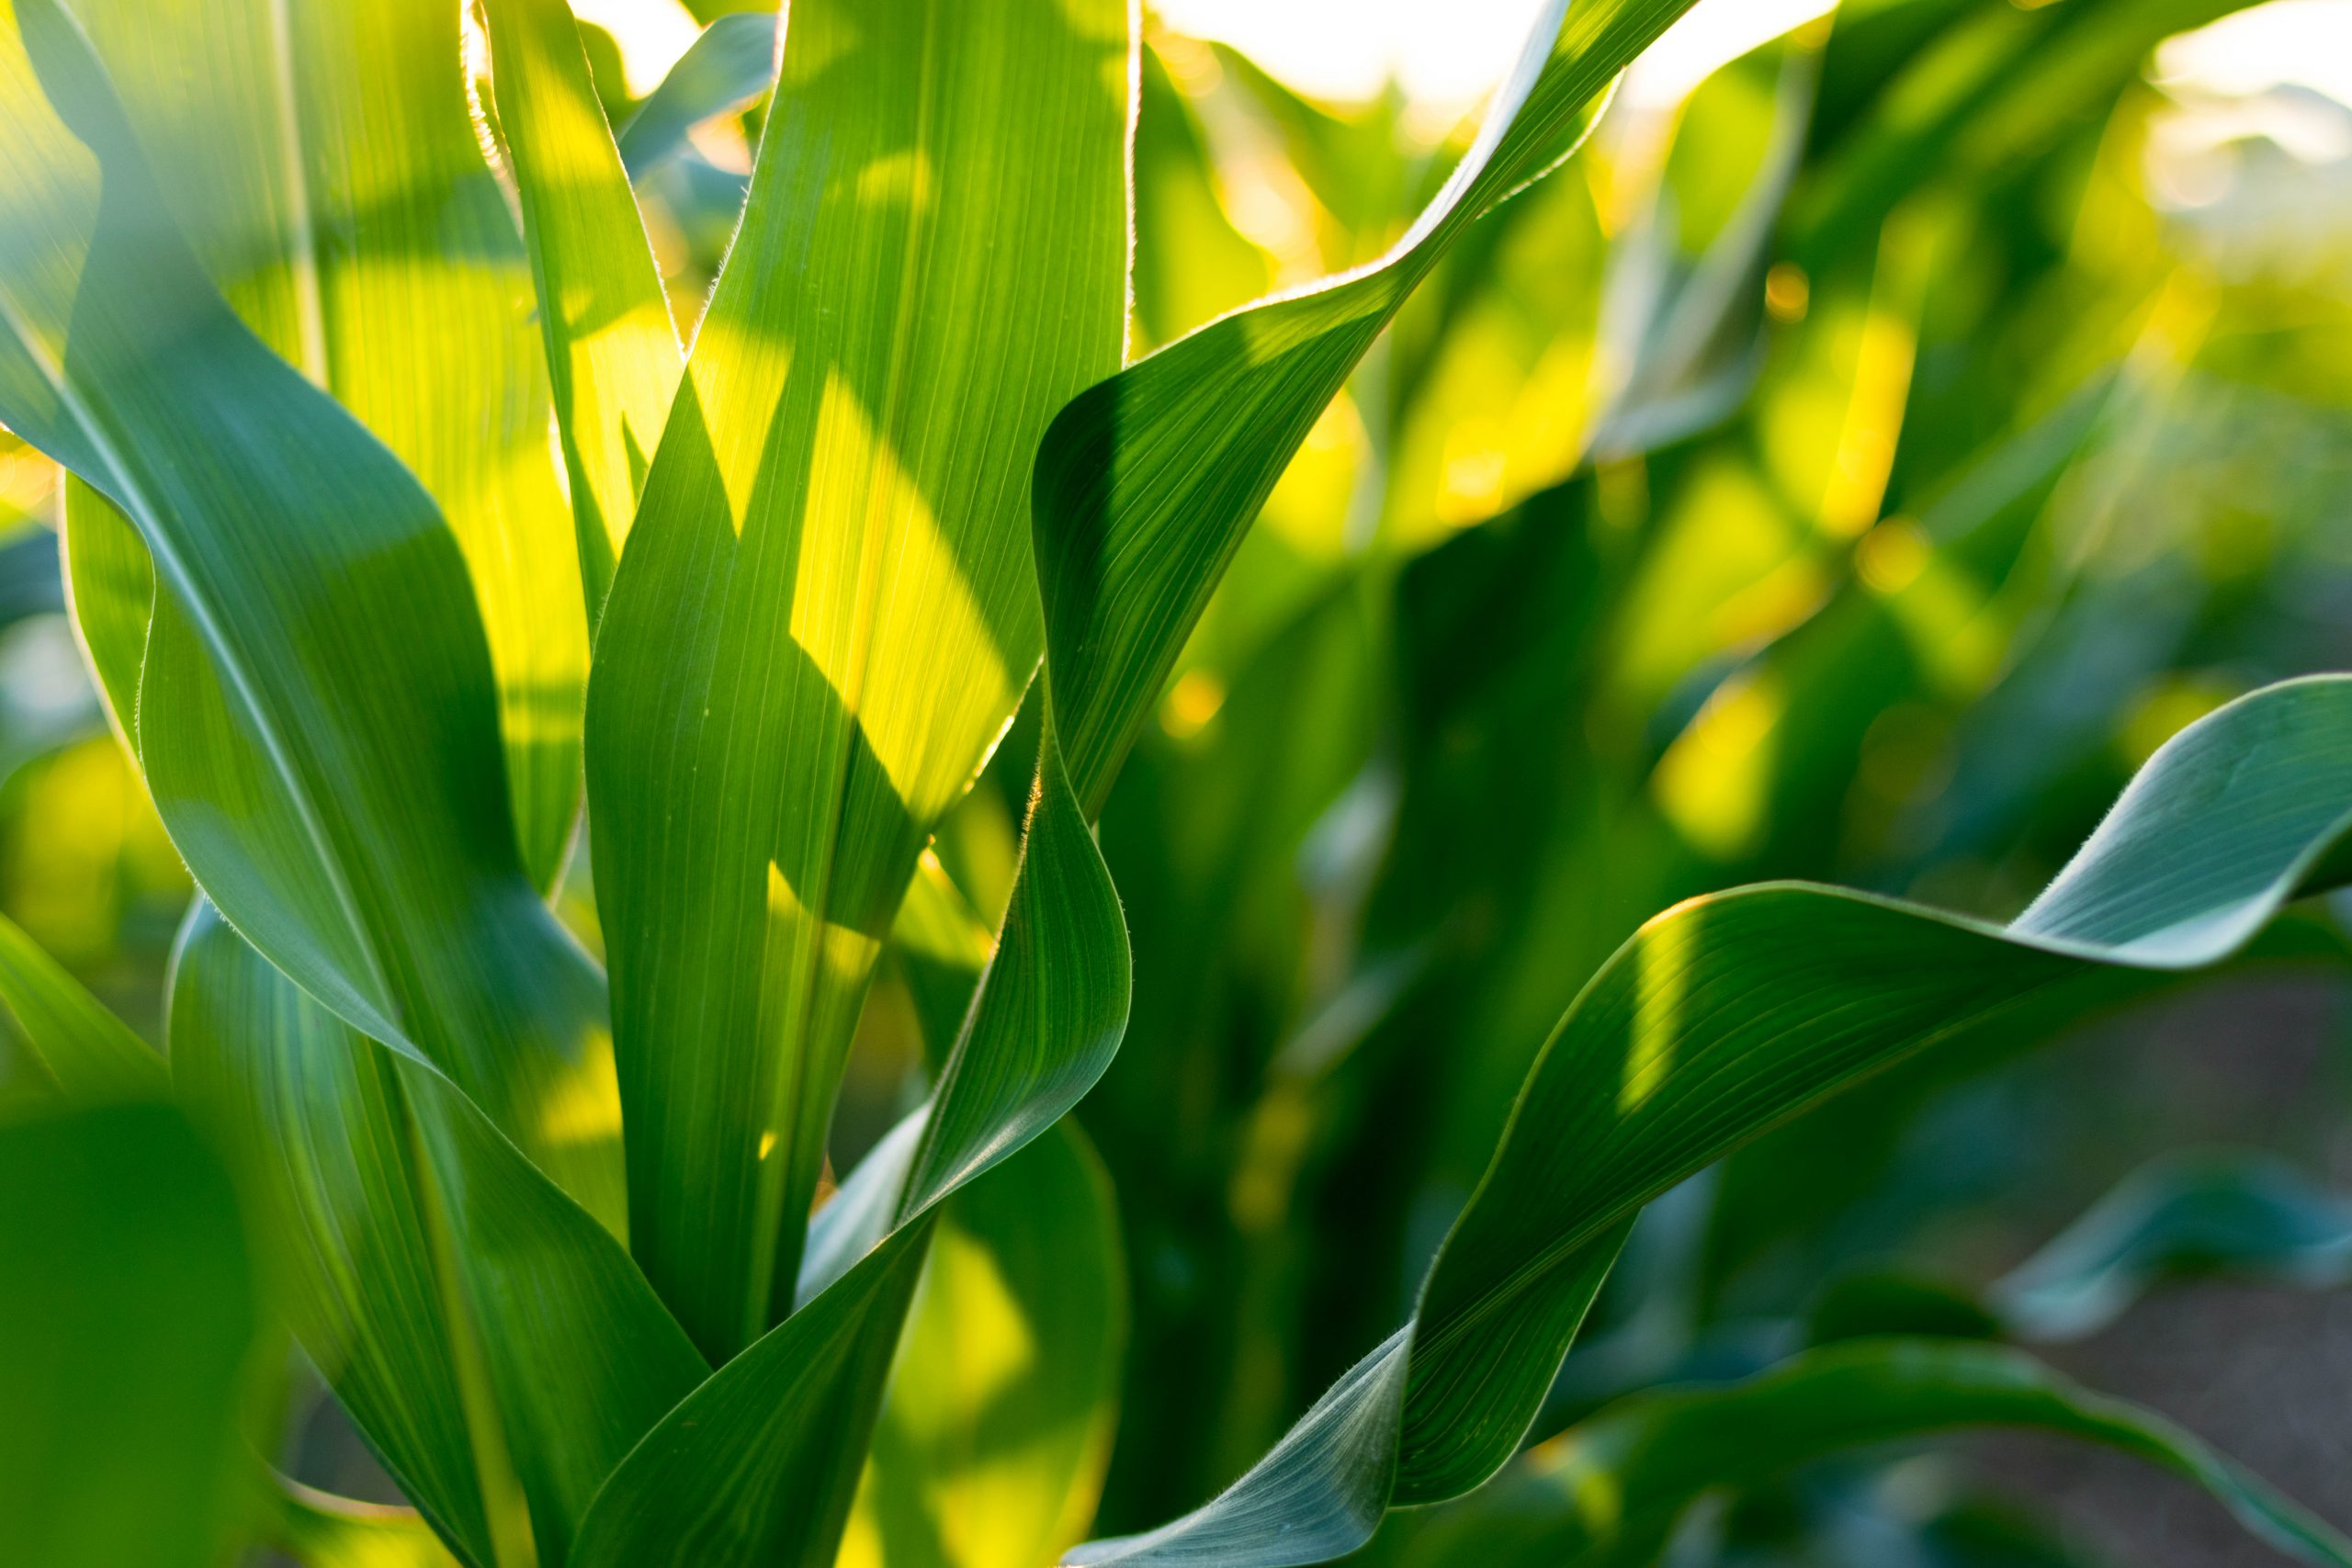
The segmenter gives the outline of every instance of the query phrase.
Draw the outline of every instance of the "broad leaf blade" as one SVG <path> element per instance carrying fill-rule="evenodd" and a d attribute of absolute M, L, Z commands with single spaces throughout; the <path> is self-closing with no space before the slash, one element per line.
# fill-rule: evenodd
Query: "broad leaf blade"
<path fill-rule="evenodd" d="M 632 1246 L 700 1345 L 716 1357 L 740 1351 L 789 1307 L 799 1241 L 850 1032 L 894 911 L 925 840 L 1011 717 L 1040 649 L 1027 549 L 1029 457 L 1056 406 L 1117 363 L 1124 313 L 1126 8 L 1110 0 L 860 5 L 819 0 L 792 8 L 778 84 L 741 227 L 702 328 L 605 615 L 590 701 L 589 785 L 629 1137 Z"/>

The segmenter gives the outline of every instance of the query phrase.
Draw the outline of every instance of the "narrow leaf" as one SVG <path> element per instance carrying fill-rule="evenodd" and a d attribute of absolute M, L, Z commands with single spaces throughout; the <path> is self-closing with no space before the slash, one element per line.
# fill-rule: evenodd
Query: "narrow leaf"
<path fill-rule="evenodd" d="M 2224 1270 L 2328 1287 L 2352 1277 L 2352 1203 L 2312 1187 L 2291 1171 L 2265 1160 L 2162 1159 L 2133 1173 L 1990 1290 L 1989 1302 L 2011 1331 L 2037 1340 L 2068 1339 L 2097 1332 L 2165 1275 L 2199 1270 Z"/>
<path fill-rule="evenodd" d="M 581 567 L 592 621 L 601 611 L 684 361 L 643 221 L 595 91 L 566 0 L 486 0 L 499 116 L 521 200 L 565 462 L 570 477 Z M 746 18 L 773 31 L 774 18 Z"/>

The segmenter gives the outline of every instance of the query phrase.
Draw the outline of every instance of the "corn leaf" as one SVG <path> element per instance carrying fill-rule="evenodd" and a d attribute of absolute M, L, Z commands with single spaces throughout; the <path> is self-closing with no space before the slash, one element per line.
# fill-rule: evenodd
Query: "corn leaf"
<path fill-rule="evenodd" d="M 1982 1427 L 2037 1429 L 2111 1448 L 2189 1480 L 2211 1494 L 2255 1537 L 2305 1562 L 2339 1564 L 2352 1560 L 2352 1542 L 2194 1437 L 2151 1412 L 2086 1390 L 2014 1349 L 1967 1342 L 1897 1339 L 1856 1342 L 1808 1352 L 1744 1382 L 1720 1387 L 1634 1394 L 1530 1453 L 1507 1479 L 1453 1515 L 1440 1515 L 1380 1559 L 1403 1564 L 1478 1562 L 1491 1568 L 1564 1564 L 1631 1566 L 1654 1561 L 1685 1508 L 1708 1491 L 1757 1486 L 1810 1461 L 1859 1447 Z"/>
<path fill-rule="evenodd" d="M 1328 1515 L 1373 1526 L 1386 1506 L 1437 1502 L 1474 1488 L 1507 1461 L 1532 1420 L 1633 1215 L 1651 1198 L 1758 1134 L 1896 1060 L 1998 1031 L 2039 1037 L 2117 998 L 2134 977 L 2216 963 L 2246 942 L 2287 898 L 2338 874 L 2329 861 L 2352 817 L 2352 678 L 2313 678 L 2267 688 L 2212 714 L 2157 751 L 2084 849 L 2025 912 L 2005 929 L 1841 889 L 1769 884 L 1689 901 L 1647 923 L 1589 982 L 1537 1058 L 1492 1164 L 1429 1271 L 1413 1322 L 1376 1355 L 1383 1373 L 1344 1395 L 1345 1415 L 1322 1407 L 1220 1499 L 1150 1535 L 1091 1544 L 1069 1561 L 1145 1564 L 1193 1560 L 1213 1542 L 1220 1562 L 1278 1564 L 1324 1560 L 1344 1532 L 1298 1543 L 1261 1504 L 1268 1496 L 1317 1495 Z"/>
<path fill-rule="evenodd" d="M 569 6 L 562 0 L 487 0 L 498 114 L 524 216 L 578 539 L 579 557 L 592 619 L 600 612 L 684 362 L 644 224 L 598 99 Z"/>
<path fill-rule="evenodd" d="M 507 1563 L 530 1540 L 542 1562 L 561 1562 L 581 1511 L 622 1455 L 707 1371 L 617 1242 L 543 1175 L 437 1070 L 362 1036 L 304 995 L 200 903 L 175 953 L 170 1030 L 180 1093 L 229 1148 L 251 1150 L 250 1184 L 277 1233 L 294 1238 L 279 1295 L 294 1329 L 410 1497 L 468 1562 Z"/>
<path fill-rule="evenodd" d="M 286 6 L 258 0 L 75 0 L 74 6 L 114 83 L 172 220 L 246 326 L 335 398 L 407 465 L 437 503 L 465 557 L 497 681 L 506 768 L 526 866 L 541 887 L 552 883 L 571 839 L 579 796 L 579 724 L 587 662 L 586 625 L 565 502 L 547 443 L 548 380 L 529 314 L 526 260 L 511 214 L 476 140 L 462 72 L 458 8 L 410 0 L 356 6 Z M 78 555 L 85 540 L 109 558 L 134 547 L 127 530 L 84 488 L 74 491 L 68 533 L 82 602 L 95 597 Z M 137 592 L 135 616 L 143 624 L 152 592 Z"/>
<path fill-rule="evenodd" d="M 89 1104 L 121 1099 L 164 1099 L 170 1092 L 169 1072 L 163 1057 L 136 1035 L 11 921 L 0 916 L 0 997 L 34 1056 L 69 1104 Z"/>
<path fill-rule="evenodd" d="M 463 552 L 430 498 L 386 447 L 247 330 L 217 294 L 172 223 L 138 141 L 83 33 L 51 0 L 0 9 L 0 216 L 10 247 L 0 263 L 0 417 L 107 495 L 136 525 L 159 582 L 137 698 L 137 749 L 164 823 L 209 896 L 275 964 L 355 1028 L 446 1070 L 506 1132 L 611 1225 L 623 1220 L 601 976 L 537 898 L 510 819 L 493 666 Z"/>
<path fill-rule="evenodd" d="M 2207 1157 L 2163 1159 L 2132 1173 L 2056 1236 L 1991 1287 L 1987 1301 L 2012 1333 L 2040 1341 L 2074 1338 L 2098 1332 L 2165 1276 L 2217 1269 L 2326 1288 L 2352 1277 L 2352 1203 L 2313 1187 L 2286 1168 L 2266 1160 Z"/>
<path fill-rule="evenodd" d="M 1111 1188 L 1099 1160 L 1074 1124 L 1064 1122 L 944 1203 L 893 1366 L 888 1393 L 838 1561 L 838 1568 L 973 1568 L 1046 1562 L 1084 1531 L 1107 1463 L 1125 1320 L 1125 1281 Z"/>
<path fill-rule="evenodd" d="M 1124 313 L 1126 14 L 1115 1 L 847 5 L 820 0 L 792 8 L 777 86 L 741 227 L 698 335 L 600 632 L 587 723 L 595 874 L 610 959 L 629 1154 L 631 1247 L 697 1342 L 714 1359 L 734 1355 L 790 1309 L 803 1229 L 851 1028 L 921 848 L 1011 718 L 1040 650 L 1027 541 L 1030 454 L 1057 406 L 1117 363 Z"/>
<path fill-rule="evenodd" d="M 621 128 L 617 139 L 619 153 L 630 180 L 644 175 L 683 147 L 692 128 L 719 114 L 741 107 L 770 89 L 775 80 L 779 17 L 752 11 L 718 17 L 706 28 Z"/>
<path fill-rule="evenodd" d="M 1682 0 L 1606 0 L 1578 7 L 1549 0 L 1474 143 L 1439 196 L 1382 260 L 1314 288 L 1246 308 L 1197 331 L 1089 390 L 1057 416 L 1040 453 L 1036 478 L 1037 564 L 1046 610 L 1054 722 L 1088 817 L 1098 813 L 1111 780 L 1250 524 L 1316 420 L 1405 299 L 1470 223 L 1568 155 L 1590 123 L 1590 110 L 1618 73 L 1682 10 Z"/>
<path fill-rule="evenodd" d="M 599 1493 L 582 1526 L 571 1568 L 653 1568 L 657 1565 L 789 1563 L 816 1568 L 831 1563 L 850 1509 L 901 1321 L 922 1271 L 929 1217 L 896 1231 L 821 1295 L 702 1384 L 652 1430 Z"/>
<path fill-rule="evenodd" d="M 217 1158 L 166 1104 L 105 1106 L 0 1127 L 0 1339 L 12 1348 L 0 1361 L 0 1561 L 51 1568 L 207 1568 L 219 1562 L 243 1506 L 246 1461 L 235 1416 L 249 1378 L 259 1323 L 243 1228 L 229 1178 Z"/>

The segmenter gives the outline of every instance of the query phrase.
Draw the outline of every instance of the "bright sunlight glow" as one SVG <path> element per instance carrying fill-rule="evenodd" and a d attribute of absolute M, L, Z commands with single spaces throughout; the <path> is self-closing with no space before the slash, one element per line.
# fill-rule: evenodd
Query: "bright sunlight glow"
<path fill-rule="evenodd" d="M 1232 44 L 1297 89 L 1313 96 L 1342 100 L 1367 98 L 1395 79 L 1428 123 L 1444 124 L 1470 108 L 1506 72 L 1543 0 L 1159 0 L 1153 9 L 1171 29 Z M 2160 53 L 2157 74 L 2168 84 L 2228 96 L 2247 96 L 2281 85 L 2303 85 L 2352 104 L 2352 0 L 2272 0 L 2168 43 Z M 1828 10 L 1830 0 L 1702 0 L 1645 54 L 1631 74 L 1625 91 L 1638 103 L 1670 103 L 1726 61 Z M 698 27 L 680 0 L 573 0 L 578 17 L 611 31 L 621 47 L 631 93 L 650 91 L 695 39 Z"/>

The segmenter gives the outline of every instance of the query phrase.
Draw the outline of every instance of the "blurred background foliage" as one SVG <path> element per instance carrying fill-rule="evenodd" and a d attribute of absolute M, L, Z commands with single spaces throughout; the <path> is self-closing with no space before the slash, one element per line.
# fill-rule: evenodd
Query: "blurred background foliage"
<path fill-rule="evenodd" d="M 2059 865 L 2137 765 L 2181 725 L 2264 682 L 2352 662 L 2352 107 L 2312 73 L 2352 73 L 2352 6 L 2290 0 L 2224 20 L 2230 0 L 1861 0 L 1774 28 L 1707 0 L 1619 93 L 1572 164 L 1482 223 L 1447 259 L 1317 426 L 1245 545 L 1101 821 L 1136 951 L 1134 1020 L 1117 1065 L 1080 1112 L 1116 1185 L 1132 1303 L 1125 1390 L 1097 1535 L 1179 1514 L 1238 1473 L 1345 1367 L 1404 1319 L 1426 1262 L 1484 1166 L 1532 1053 L 1593 969 L 1648 915 L 1702 891 L 1777 876 L 1828 880 L 2005 919 Z M 2352 1270 L 2345 967 L 2325 910 L 2267 953 L 2094 1026 L 2054 1051 L 1906 1067 L 1770 1136 L 1653 1205 L 1539 1424 L 1537 1440 L 1653 1385 L 1745 1376 L 1809 1345 L 1892 1330 L 2038 1342 L 2062 1368 L 2178 1416 L 2343 1526 L 2352 1527 L 2352 1306 L 2325 1292 Z M 1141 64 L 1133 339 L 1137 354 L 1250 299 L 1373 259 L 1397 238 L 1465 143 L 1473 105 L 1394 85 L 1343 101 L 1214 35 L 1227 8 L 1199 0 L 1154 23 Z M 94 701 L 58 597 L 53 471 L 13 443 L 0 449 L 0 908 L 152 1037 L 169 943 L 190 888 Z M 1690 1510 L 1665 1551 L 1675 1564 L 2259 1562 L 2189 1488 L 2007 1438 L 1832 1457 Z M 669 284 L 689 320 L 724 251 L 763 107 L 755 84 L 740 106 L 633 165 Z M 905 955 L 870 1001 L 834 1136 L 842 1169 L 920 1094 L 926 998 L 920 955 Z M 938 870 L 991 923 L 1006 897 L 1035 740 L 1035 700 L 937 841 Z M 702 19 L 752 5 L 581 6 L 600 89 L 623 125 Z M 1519 1482 L 1392 1522 L 1367 1555 L 1406 1564 L 1484 1559 Z M 370 1495 L 366 1453 L 300 1378 L 287 1464 L 301 1481 Z"/>

